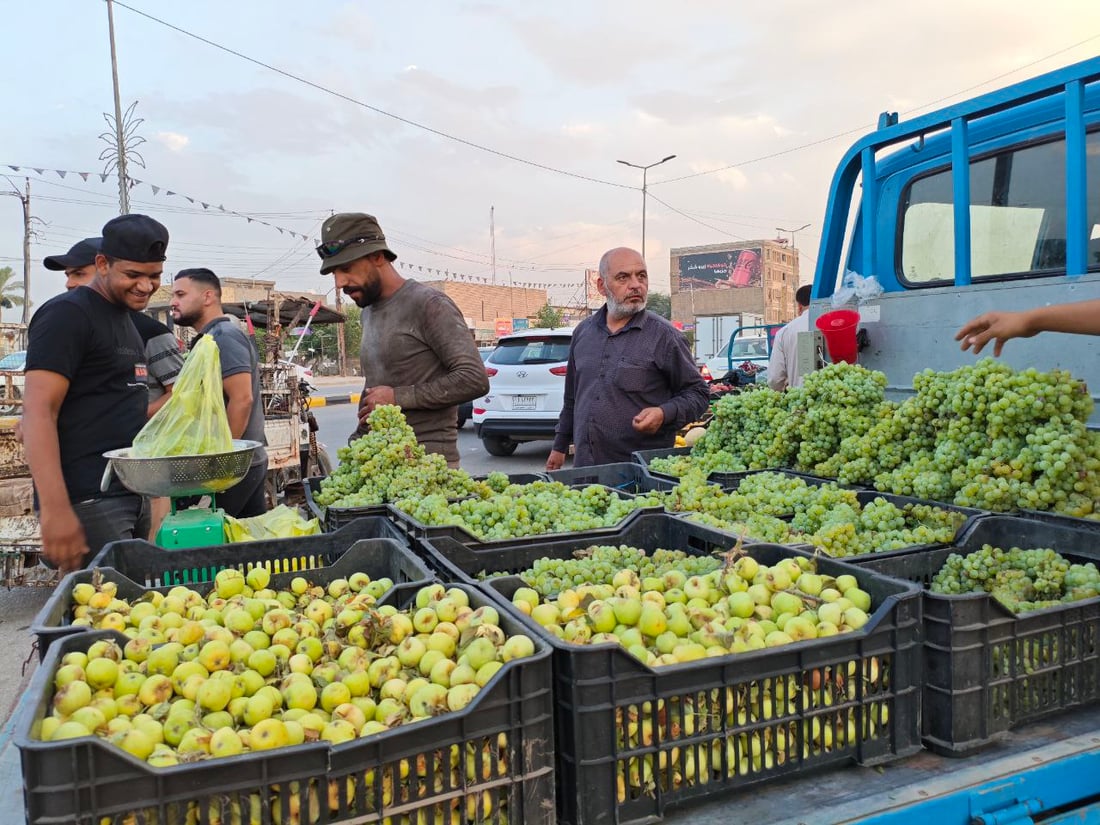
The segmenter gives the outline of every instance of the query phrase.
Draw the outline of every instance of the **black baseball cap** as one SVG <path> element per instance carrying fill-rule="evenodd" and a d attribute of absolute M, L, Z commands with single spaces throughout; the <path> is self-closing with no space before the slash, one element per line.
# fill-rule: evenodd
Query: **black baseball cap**
<path fill-rule="evenodd" d="M 99 252 L 102 238 L 96 237 L 82 240 L 72 246 L 67 254 L 49 256 L 44 259 L 44 265 L 48 270 L 57 271 L 64 271 L 70 269 L 77 269 L 94 264 L 96 256 Z"/>
<path fill-rule="evenodd" d="M 100 253 L 112 258 L 140 263 L 163 262 L 166 258 L 166 254 L 169 238 L 168 230 L 156 220 L 148 216 L 140 214 L 126 214 L 113 219 L 103 226 Z"/>

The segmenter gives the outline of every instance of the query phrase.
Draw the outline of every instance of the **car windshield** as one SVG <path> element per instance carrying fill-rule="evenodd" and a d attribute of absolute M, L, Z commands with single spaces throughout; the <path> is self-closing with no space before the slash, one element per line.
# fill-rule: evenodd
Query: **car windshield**
<path fill-rule="evenodd" d="M 764 339 L 741 339 L 733 342 L 733 348 L 732 353 L 734 358 L 741 357 L 758 357 L 767 355 L 767 346 Z"/>
<path fill-rule="evenodd" d="M 26 351 L 17 352 L 9 354 L 0 359 L 0 370 L 20 370 L 24 368 L 26 357 Z"/>
<path fill-rule="evenodd" d="M 568 357 L 570 339 L 566 337 L 547 337 L 545 338 L 520 338 L 502 341 L 489 357 L 488 362 L 499 365 L 526 365 L 565 362 Z"/>

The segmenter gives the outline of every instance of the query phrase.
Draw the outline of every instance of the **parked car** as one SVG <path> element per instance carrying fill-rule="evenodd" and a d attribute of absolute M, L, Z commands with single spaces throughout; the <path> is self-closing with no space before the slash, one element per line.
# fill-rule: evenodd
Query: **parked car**
<path fill-rule="evenodd" d="M 485 362 L 490 384 L 490 393 L 474 402 L 473 417 L 476 433 L 488 453 L 495 456 L 510 456 L 521 442 L 553 439 L 563 402 L 564 384 L 569 348 L 573 332 L 572 328 L 522 330 L 503 337 Z"/>
<path fill-rule="evenodd" d="M 458 408 L 457 424 L 458 428 L 462 428 L 472 416 L 474 400 L 461 403 Z M 478 347 L 479 353 L 483 362 L 485 361 L 495 348 L 493 347 Z"/>
<path fill-rule="evenodd" d="M 12 397 L 17 398 L 22 398 L 24 386 L 24 373 L 27 356 L 27 351 L 17 351 L 4 356 L 0 360 L 0 414 L 5 415 L 21 414 L 21 405 L 9 404 L 4 403 L 8 396 L 8 380 L 5 374 L 10 373 L 11 377 Z"/>
<path fill-rule="evenodd" d="M 765 375 L 770 353 L 766 336 L 746 337 L 734 336 L 716 355 L 705 360 L 702 365 L 704 378 L 717 380 L 725 376 L 731 369 L 736 369 L 746 361 L 752 362 L 761 368 L 760 376 Z M 758 381 L 765 380 L 761 376 Z"/>

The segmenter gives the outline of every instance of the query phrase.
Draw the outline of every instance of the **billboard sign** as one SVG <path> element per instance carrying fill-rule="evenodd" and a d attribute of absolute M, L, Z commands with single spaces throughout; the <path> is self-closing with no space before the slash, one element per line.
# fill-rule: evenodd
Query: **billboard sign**
<path fill-rule="evenodd" d="M 762 248 L 756 247 L 717 252 L 682 255 L 679 259 L 679 288 L 681 292 L 697 289 L 722 289 L 752 287 L 759 287 L 762 283 Z"/>
<path fill-rule="evenodd" d="M 513 330 L 512 327 L 512 318 L 497 318 L 495 321 L 495 332 L 498 337 L 511 334 Z"/>
<path fill-rule="evenodd" d="M 525 317 L 521 318 L 514 318 L 512 323 L 513 331 L 524 330 L 529 329 L 529 319 Z"/>

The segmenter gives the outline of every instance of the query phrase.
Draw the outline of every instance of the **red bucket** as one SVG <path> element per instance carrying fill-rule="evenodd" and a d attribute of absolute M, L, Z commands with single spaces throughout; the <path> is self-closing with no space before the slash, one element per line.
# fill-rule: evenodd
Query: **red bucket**
<path fill-rule="evenodd" d="M 820 329 L 824 336 L 831 361 L 835 363 L 841 362 L 856 363 L 857 349 L 857 329 L 860 318 L 859 313 L 853 310 L 836 310 L 824 314 L 816 320 L 816 326 Z"/>

